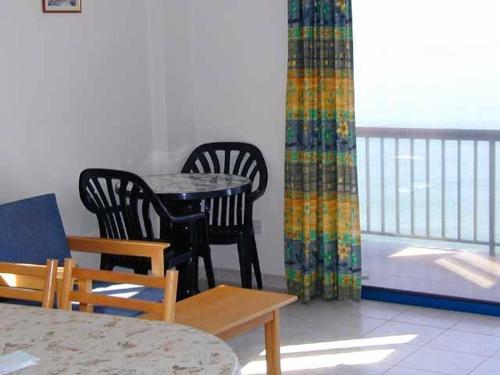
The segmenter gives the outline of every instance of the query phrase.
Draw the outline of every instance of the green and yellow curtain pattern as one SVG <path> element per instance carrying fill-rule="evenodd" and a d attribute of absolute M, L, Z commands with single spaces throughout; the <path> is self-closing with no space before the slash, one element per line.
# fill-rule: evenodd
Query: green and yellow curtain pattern
<path fill-rule="evenodd" d="M 285 171 L 285 264 L 288 290 L 306 302 L 318 294 L 326 299 L 359 299 L 361 290 L 361 266 L 359 212 L 356 161 L 356 148 L 354 103 L 351 0 L 288 0 L 289 42 Z"/>

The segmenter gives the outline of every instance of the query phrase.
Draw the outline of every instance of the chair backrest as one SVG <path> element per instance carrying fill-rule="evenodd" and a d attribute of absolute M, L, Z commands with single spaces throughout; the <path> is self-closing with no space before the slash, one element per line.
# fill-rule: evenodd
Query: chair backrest
<path fill-rule="evenodd" d="M 38 302 L 45 308 L 52 308 L 54 303 L 58 260 L 47 260 L 46 265 L 24 264 L 16 263 L 0 262 L 0 297 L 11 299 Z"/>
<path fill-rule="evenodd" d="M 200 145 L 190 154 L 181 171 L 183 173 L 202 173 L 231 174 L 246 177 L 252 181 L 253 187 L 248 202 L 251 203 L 263 195 L 267 187 L 268 175 L 267 167 L 263 156 L 260 150 L 255 146 L 251 144 L 239 142 L 214 142 Z M 244 217 L 240 214 L 245 211 L 245 199 L 239 198 L 233 196 L 211 201 L 210 217 L 209 221 L 211 225 L 227 226 L 243 224 Z"/>
<path fill-rule="evenodd" d="M 113 239 L 143 240 L 148 241 L 159 239 L 157 229 L 152 220 L 155 214 L 167 223 L 171 220 L 171 216 L 156 195 L 142 178 L 130 172 L 107 169 L 86 169 L 80 173 L 79 184 L 79 191 L 81 200 L 85 207 L 97 216 L 101 237 Z"/>
<path fill-rule="evenodd" d="M 56 259 L 62 264 L 64 259 L 71 256 L 68 246 L 65 233 L 54 194 L 49 194 L 0 205 L 0 261 L 6 262 L 36 264 L 45 265 L 47 259 Z"/>
<path fill-rule="evenodd" d="M 175 308 L 177 289 L 178 271 L 172 270 L 167 270 L 165 277 L 150 276 L 119 272 L 80 268 L 76 268 L 76 262 L 72 259 L 67 258 L 64 264 L 64 273 L 61 291 L 61 304 L 60 308 L 66 310 L 71 310 L 71 303 L 76 302 L 82 305 L 90 306 L 97 305 L 139 311 L 167 322 L 173 322 L 175 317 Z M 92 281 L 97 281 L 115 284 L 132 284 L 139 285 L 150 288 L 155 288 L 164 290 L 164 297 L 162 302 L 156 302 L 98 294 L 92 291 Z M 74 291 L 75 281 L 78 288 Z"/>
<path fill-rule="evenodd" d="M 172 217 L 159 199 L 143 179 L 132 173 L 120 170 L 102 169 L 86 169 L 80 173 L 79 184 L 79 191 L 81 200 L 85 207 L 97 217 L 100 233 L 99 237 L 113 239 L 151 241 L 160 239 L 159 221 L 165 224 L 162 229 L 162 240 L 170 242 L 171 238 L 168 225 Z M 101 259 L 101 268 L 112 269 L 114 265 L 134 268 L 136 271 L 144 273 L 150 267 L 149 260 L 140 258 L 133 258 L 121 256 L 108 256 L 104 255 Z"/>

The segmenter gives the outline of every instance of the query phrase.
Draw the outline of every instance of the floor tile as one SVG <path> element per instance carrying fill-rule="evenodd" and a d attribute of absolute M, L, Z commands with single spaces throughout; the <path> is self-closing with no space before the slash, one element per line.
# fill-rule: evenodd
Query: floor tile
<path fill-rule="evenodd" d="M 446 374 L 459 375 L 464 375 L 469 373 L 486 360 L 487 357 L 464 353 L 453 352 L 427 348 L 422 348 L 401 362 L 400 366 L 430 371 L 441 372 Z"/>
<path fill-rule="evenodd" d="M 264 331 L 261 327 L 244 335 L 240 336 L 228 341 L 228 343 L 234 350 L 238 356 L 242 366 L 253 360 L 258 359 L 265 348 L 264 341 Z M 282 330 L 286 329 L 286 327 L 282 325 Z"/>
<path fill-rule="evenodd" d="M 446 331 L 443 329 L 413 324 L 399 322 L 389 321 L 369 333 L 366 337 L 381 337 L 394 336 L 413 335 L 414 337 L 407 343 L 413 345 L 423 346 L 439 335 Z"/>
<path fill-rule="evenodd" d="M 500 317 L 484 316 L 478 315 L 468 314 L 467 318 L 464 319 L 452 327 L 453 330 L 489 335 L 500 336 Z"/>
<path fill-rule="evenodd" d="M 472 372 L 471 371 L 471 375 L 498 375 L 500 372 L 500 359 L 488 359 L 487 361 L 482 364 Z"/>
<path fill-rule="evenodd" d="M 381 375 L 388 371 L 392 366 L 387 364 L 377 363 L 377 358 L 368 359 L 360 357 L 358 353 L 345 353 L 342 355 L 337 354 L 291 357 L 282 358 L 281 365 L 283 374 L 301 374 L 316 375 L 323 374 L 356 375 Z M 242 366 L 242 375 L 264 375 L 266 372 L 266 364 L 264 358 L 257 361 L 251 362 L 246 365 Z"/>
<path fill-rule="evenodd" d="M 325 371 L 317 374 L 318 375 L 381 375 L 386 373 L 392 366 L 376 363 L 371 365 L 347 366 L 339 366 Z M 304 371 L 302 374 L 306 374 Z M 312 373 L 315 375 L 317 373 Z"/>
<path fill-rule="evenodd" d="M 353 302 L 345 302 L 341 305 L 339 307 L 340 310 L 344 309 L 349 311 L 350 314 L 356 314 L 367 317 L 386 320 L 390 320 L 405 311 L 410 307 L 392 303 L 387 303 L 376 301 L 364 300 L 359 303 Z"/>
<path fill-rule="evenodd" d="M 443 374 L 441 373 L 415 369 L 398 366 L 395 366 L 383 375 L 430 375 Z"/>
<path fill-rule="evenodd" d="M 461 318 L 450 330 L 418 324 L 386 320 L 384 319 L 411 312 L 402 318 L 407 320 L 418 319 L 418 313 L 422 312 L 421 319 L 436 319 L 431 324 L 448 325 L 442 311 L 438 311 L 378 302 L 373 303 L 327 302 L 318 300 L 307 304 L 294 304 L 282 311 L 281 326 L 281 345 L 285 374 L 379 375 L 384 374 L 393 375 L 460 374 L 477 369 L 487 359 L 481 354 L 492 354 L 492 358 L 500 359 L 499 337 L 454 330 L 455 328 L 480 330 L 486 332 L 495 332 L 495 326 L 500 320 L 496 318 L 478 316 L 471 314 L 453 313 L 452 319 Z M 261 328 L 229 341 L 237 354 L 243 367 L 252 364 L 256 374 L 265 374 L 264 333 Z M 480 371 L 488 371 L 486 364 Z"/>
<path fill-rule="evenodd" d="M 456 312 L 416 307 L 410 307 L 392 319 L 393 321 L 424 325 L 432 327 L 448 329 L 457 323 L 462 319 L 461 314 Z"/>
<path fill-rule="evenodd" d="M 500 350 L 500 337 L 483 335 L 473 333 L 449 330 L 438 337 L 425 346 L 436 349 L 462 352 L 487 356 L 493 355 Z"/>
<path fill-rule="evenodd" d="M 293 309 L 289 309 L 281 315 L 281 325 L 289 328 L 282 331 L 282 339 L 289 344 L 301 344 L 328 341 L 335 339 L 344 339 L 355 338 L 363 336 L 386 322 L 385 320 L 378 319 L 357 315 L 353 313 L 349 314 L 348 311 L 340 311 L 330 301 L 330 304 L 320 304 L 319 309 L 309 307 L 305 309 L 302 307 Z M 310 313 L 314 309 L 314 313 Z"/>
<path fill-rule="evenodd" d="M 422 347 L 414 345 L 408 344 L 396 344 L 394 345 L 389 345 L 359 348 L 361 353 L 365 352 L 369 352 L 371 350 L 389 350 L 390 352 L 381 362 L 381 363 L 390 365 L 394 366 L 402 361 L 407 358 Z"/>

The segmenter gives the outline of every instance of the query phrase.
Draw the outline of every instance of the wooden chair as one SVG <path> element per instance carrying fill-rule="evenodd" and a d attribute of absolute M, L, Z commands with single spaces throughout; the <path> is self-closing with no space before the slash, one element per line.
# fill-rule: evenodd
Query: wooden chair
<path fill-rule="evenodd" d="M 40 265 L 0 262 L 0 297 L 12 299 L 39 302 L 43 308 L 52 308 L 54 303 L 58 260 L 47 260 L 46 266 Z"/>
<path fill-rule="evenodd" d="M 239 288 L 222 285 L 175 303 L 175 284 L 177 280 L 177 271 L 168 271 L 165 278 L 161 277 L 106 271 L 75 269 L 74 260 L 67 259 L 65 263 L 62 291 L 62 308 L 70 309 L 71 301 L 78 301 L 83 304 L 86 311 L 92 311 L 91 304 L 99 304 L 137 310 L 146 312 L 138 318 L 173 322 L 197 328 L 217 336 L 225 340 L 244 334 L 258 327 L 263 325 L 265 330 L 265 343 L 268 374 L 273 375 L 281 374 L 280 357 L 280 325 L 279 309 L 296 301 L 297 297 L 291 295 Z M 124 299 L 99 295 L 92 293 L 90 280 L 96 280 L 120 283 L 131 283 L 158 288 L 170 287 L 165 293 L 164 305 L 157 303 Z M 74 278 L 78 278 L 79 291 L 73 291 Z M 114 305 L 107 304 L 108 301 L 119 303 Z M 174 277 L 171 272 L 176 272 Z"/>
<path fill-rule="evenodd" d="M 93 305 L 97 305 L 122 309 L 139 311 L 145 313 L 153 314 L 166 322 L 173 322 L 175 315 L 175 308 L 177 288 L 178 272 L 173 270 L 167 270 L 165 277 L 150 276 L 128 273 L 80 268 L 76 268 L 76 262 L 72 259 L 67 258 L 64 264 L 64 272 L 62 284 L 60 309 L 71 310 L 71 302 L 78 302 L 88 312 L 93 312 Z M 164 290 L 163 302 L 157 302 L 128 298 L 124 298 L 99 294 L 92 291 L 92 281 L 98 281 L 116 284 L 134 284 L 144 286 L 150 288 L 155 288 Z M 77 280 L 77 290 L 74 290 L 75 280 Z"/>
<path fill-rule="evenodd" d="M 160 242 L 142 241 L 122 240 L 75 236 L 67 236 L 67 243 L 70 250 L 78 252 L 83 252 L 87 253 L 120 255 L 138 257 L 144 257 L 150 259 L 151 265 L 151 274 L 154 276 L 162 277 L 165 271 L 164 264 L 164 254 L 169 247 L 169 243 Z"/>

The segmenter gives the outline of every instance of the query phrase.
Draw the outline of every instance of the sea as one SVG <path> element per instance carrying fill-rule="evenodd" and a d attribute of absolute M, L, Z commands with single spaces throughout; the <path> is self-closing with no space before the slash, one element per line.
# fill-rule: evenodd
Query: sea
<path fill-rule="evenodd" d="M 359 192 L 360 198 L 360 216 L 362 230 L 377 233 L 396 233 L 399 215 L 399 233 L 403 235 L 473 241 L 489 242 L 489 224 L 490 210 L 494 211 L 496 222 L 500 222 L 500 146 L 496 143 L 495 194 L 495 203 L 490 202 L 489 185 L 489 146 L 487 141 L 479 141 L 477 145 L 477 164 L 474 163 L 474 141 L 462 141 L 446 140 L 444 156 L 444 176 L 442 166 L 443 155 L 441 140 L 429 140 L 429 162 L 426 156 L 426 142 L 422 139 L 415 139 L 412 153 L 409 139 L 399 139 L 399 151 L 396 155 L 396 140 L 388 138 L 383 140 L 383 150 L 380 138 L 370 138 L 368 161 L 366 153 L 366 138 L 358 137 L 357 144 Z M 399 164 L 399 179 L 396 175 L 396 164 Z M 413 183 L 411 179 L 412 161 L 414 174 Z M 397 196 L 399 200 L 399 208 L 397 211 Z"/>

